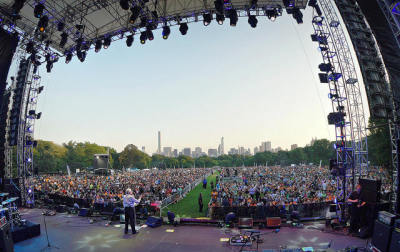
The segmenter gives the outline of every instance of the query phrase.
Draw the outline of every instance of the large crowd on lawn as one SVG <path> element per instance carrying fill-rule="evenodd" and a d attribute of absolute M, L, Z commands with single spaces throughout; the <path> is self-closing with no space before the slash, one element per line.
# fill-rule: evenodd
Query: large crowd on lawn
<path fill-rule="evenodd" d="M 226 168 L 222 169 L 220 175 L 219 180 L 211 194 L 211 206 L 237 207 L 238 206 L 262 206 L 285 205 L 291 205 L 312 203 L 331 202 L 335 200 L 337 189 L 337 179 L 332 176 L 328 167 L 322 167 L 311 165 L 303 165 L 301 166 L 282 166 L 258 167 Z M 368 178 L 381 179 L 382 183 L 382 192 L 386 193 L 390 191 L 390 178 L 388 172 L 381 168 L 371 167 Z"/>
<path fill-rule="evenodd" d="M 68 176 L 69 175 L 41 175 L 34 178 L 35 190 L 44 194 L 54 194 L 69 197 L 75 199 L 86 199 L 90 204 L 99 203 L 114 203 L 121 200 L 127 188 L 131 188 L 136 196 L 150 202 L 161 201 L 173 194 L 177 194 L 181 193 L 185 187 L 204 177 L 211 172 L 211 169 L 175 169 L 159 170 L 153 169 L 151 170 L 140 170 L 132 172 L 122 172 L 107 176 L 90 174 L 84 174 Z"/>

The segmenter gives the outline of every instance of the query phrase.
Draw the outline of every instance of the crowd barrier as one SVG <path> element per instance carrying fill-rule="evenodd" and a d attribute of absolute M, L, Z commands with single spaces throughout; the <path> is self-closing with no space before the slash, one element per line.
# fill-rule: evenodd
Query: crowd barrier
<path fill-rule="evenodd" d="M 224 219 L 227 214 L 231 212 L 234 212 L 238 218 L 246 217 L 250 217 L 254 219 L 264 219 L 268 217 L 278 217 L 285 218 L 291 215 L 295 215 L 300 218 L 319 217 L 325 217 L 327 209 L 329 208 L 330 202 L 323 202 L 321 203 L 316 203 L 302 204 L 292 205 L 288 207 L 281 206 L 253 206 L 249 207 L 245 206 L 231 207 L 209 207 L 209 216 L 213 219 L 217 219 L 219 220 Z"/>

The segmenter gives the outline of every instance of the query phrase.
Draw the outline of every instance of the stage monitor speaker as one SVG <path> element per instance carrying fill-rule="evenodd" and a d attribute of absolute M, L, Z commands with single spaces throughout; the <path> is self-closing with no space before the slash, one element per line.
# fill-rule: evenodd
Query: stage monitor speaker
<path fill-rule="evenodd" d="M 90 210 L 86 208 L 81 208 L 79 212 L 78 216 L 87 217 L 91 216 Z"/>
<path fill-rule="evenodd" d="M 14 245 L 12 237 L 12 233 L 9 224 L 6 224 L 0 228 L 0 251 L 5 252 L 13 252 L 14 250 Z"/>
<path fill-rule="evenodd" d="M 162 225 L 162 221 L 163 221 L 161 217 L 149 216 L 151 217 L 148 217 L 146 221 L 146 225 L 153 228 L 158 227 Z"/>
<path fill-rule="evenodd" d="M 253 219 L 251 218 L 239 218 L 238 227 L 238 228 L 242 229 L 251 228 L 253 227 Z"/>
<path fill-rule="evenodd" d="M 391 241 L 390 245 L 389 252 L 396 252 L 400 251 L 400 233 L 398 232 L 392 232 Z"/>
<path fill-rule="evenodd" d="M 280 227 L 281 225 L 281 218 L 279 217 L 269 217 L 271 218 L 267 218 L 267 227 L 271 228 Z"/>
<path fill-rule="evenodd" d="M 389 246 L 392 234 L 393 227 L 392 229 L 392 227 L 382 223 L 378 221 L 375 221 L 374 229 L 371 244 L 382 252 L 388 252 L 389 250 Z"/>
<path fill-rule="evenodd" d="M 364 179 L 360 179 L 359 182 L 361 186 L 361 197 L 368 203 L 374 203 L 379 202 L 380 198 L 381 181 L 379 180 Z"/>

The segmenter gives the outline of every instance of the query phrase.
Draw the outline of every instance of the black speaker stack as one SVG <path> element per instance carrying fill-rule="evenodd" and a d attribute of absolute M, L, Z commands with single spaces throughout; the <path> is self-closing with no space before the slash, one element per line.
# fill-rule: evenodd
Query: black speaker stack
<path fill-rule="evenodd" d="M 8 222 L 0 227 L 0 251 L 7 252 L 13 252 L 14 250 L 14 246 L 11 229 L 10 230 L 10 225 Z"/>
<path fill-rule="evenodd" d="M 396 252 L 400 251 L 400 219 L 395 219 L 398 218 L 394 215 L 384 211 L 380 211 L 378 215 L 378 219 L 375 221 L 374 226 L 373 234 L 371 244 L 381 252 Z"/>

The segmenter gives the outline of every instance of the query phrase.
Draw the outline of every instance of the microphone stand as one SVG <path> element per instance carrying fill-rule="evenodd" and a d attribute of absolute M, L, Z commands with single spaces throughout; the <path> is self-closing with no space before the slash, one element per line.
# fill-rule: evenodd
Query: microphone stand
<path fill-rule="evenodd" d="M 52 245 L 51 245 L 48 237 L 48 233 L 47 228 L 45 214 L 43 214 L 43 216 L 45 228 L 47 243 L 47 245 L 39 251 L 42 251 L 40 252 L 47 251 L 51 251 L 53 249 L 60 249 L 59 247 Z"/>

